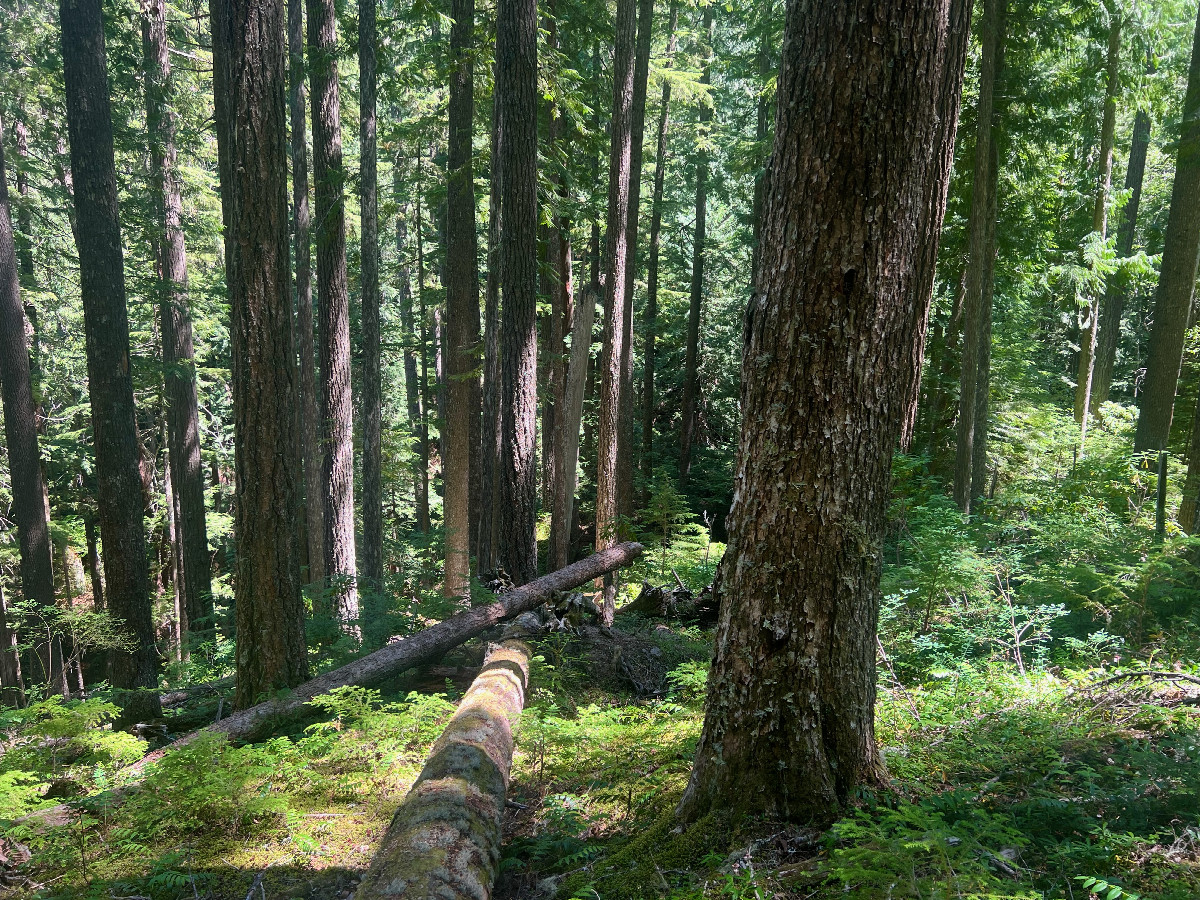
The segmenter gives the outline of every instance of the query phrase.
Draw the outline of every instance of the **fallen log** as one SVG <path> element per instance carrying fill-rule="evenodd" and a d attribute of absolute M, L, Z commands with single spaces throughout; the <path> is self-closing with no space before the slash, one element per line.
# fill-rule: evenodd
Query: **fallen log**
<path fill-rule="evenodd" d="M 502 819 L 514 747 L 514 730 L 523 707 L 528 677 L 529 647 L 517 639 L 490 646 L 483 668 L 461 701 L 459 708 L 435 744 L 419 776 L 396 813 L 356 895 L 356 900 L 379 900 L 402 897 L 408 900 L 460 900 L 489 897 L 501 857 Z"/>
<path fill-rule="evenodd" d="M 184 736 L 120 771 L 119 776 L 136 775 L 171 749 L 181 747 L 206 734 L 224 734 L 231 740 L 246 740 L 270 731 L 281 723 L 306 713 L 312 699 L 339 687 L 351 685 L 368 686 L 380 683 L 415 666 L 438 659 L 448 651 L 504 620 L 535 609 L 558 592 L 570 590 L 636 560 L 644 550 L 640 543 L 628 542 L 614 546 L 498 596 L 495 603 L 467 610 L 303 684 L 286 694 L 237 712 L 214 724 Z M 23 820 L 53 826 L 69 821 L 69 807 L 61 805 L 32 813 Z"/>

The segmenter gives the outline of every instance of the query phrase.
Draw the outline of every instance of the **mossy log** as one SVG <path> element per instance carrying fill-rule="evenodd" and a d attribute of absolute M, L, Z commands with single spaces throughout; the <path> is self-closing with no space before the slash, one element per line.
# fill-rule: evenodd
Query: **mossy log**
<path fill-rule="evenodd" d="M 489 897 L 501 857 L 502 818 L 514 746 L 514 730 L 523 707 L 528 677 L 529 647 L 521 641 L 508 640 L 490 647 L 482 670 L 470 687 L 446 729 L 435 744 L 416 782 L 396 813 L 356 895 L 356 900 L 400 898 L 407 900 L 477 900 Z"/>

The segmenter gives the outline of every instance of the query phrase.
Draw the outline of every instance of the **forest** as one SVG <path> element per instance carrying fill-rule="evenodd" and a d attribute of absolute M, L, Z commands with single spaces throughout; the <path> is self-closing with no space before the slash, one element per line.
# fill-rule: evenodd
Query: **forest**
<path fill-rule="evenodd" d="M 649 900 L 1192 900 L 1200 891 L 1200 4 L 1186 0 L 335 0 L 0 0 L 0 897 L 24 900 Z"/>

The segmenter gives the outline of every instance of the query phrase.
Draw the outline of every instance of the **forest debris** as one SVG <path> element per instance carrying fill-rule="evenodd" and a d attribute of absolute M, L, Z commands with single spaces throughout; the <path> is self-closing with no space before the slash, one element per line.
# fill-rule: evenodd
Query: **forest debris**
<path fill-rule="evenodd" d="M 513 730 L 523 708 L 531 649 L 521 641 L 511 640 L 490 647 L 484 666 L 430 754 L 421 773 L 396 814 L 356 896 L 360 900 L 397 896 L 420 900 L 424 898 L 475 898 L 488 896 L 499 866 L 503 813 L 514 745 Z"/>
<path fill-rule="evenodd" d="M 719 610 L 711 584 L 705 587 L 698 596 L 686 587 L 676 572 L 672 569 L 677 586 L 671 589 L 668 585 L 657 586 L 644 581 L 638 597 L 617 611 L 617 615 L 636 614 L 648 618 L 672 618 L 706 627 L 715 624 Z"/>

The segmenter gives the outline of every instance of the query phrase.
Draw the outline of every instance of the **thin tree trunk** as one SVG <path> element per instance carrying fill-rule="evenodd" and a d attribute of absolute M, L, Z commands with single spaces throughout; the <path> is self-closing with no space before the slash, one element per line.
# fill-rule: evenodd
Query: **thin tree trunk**
<path fill-rule="evenodd" d="M 26 171 L 29 156 L 28 145 L 28 130 L 24 121 L 18 117 L 15 123 L 14 130 L 16 142 L 17 160 L 15 176 L 18 198 L 17 214 L 16 251 L 18 262 L 18 273 L 22 289 L 31 290 L 36 288 L 34 266 L 32 216 L 30 205 L 28 179 Z"/>
<path fill-rule="evenodd" d="M 122 712 L 116 727 L 161 716 L 158 691 L 158 654 L 155 646 L 133 390 L 129 364 L 130 346 L 103 24 L 100 0 L 61 0 L 62 48 L 67 115 L 78 229 L 77 234 L 98 487 L 100 520 L 110 612 L 130 633 L 135 645 L 131 651 L 111 653 L 111 678 Z"/>
<path fill-rule="evenodd" d="M 484 362 L 482 403 L 480 502 L 479 519 L 476 525 L 476 553 L 478 572 L 493 573 L 498 561 L 497 506 L 499 495 L 498 474 L 499 470 L 501 422 L 499 338 L 500 326 L 499 298 L 500 274 L 501 192 L 500 188 L 501 168 L 499 145 L 503 109 L 498 96 L 494 92 L 493 99 L 490 157 L 487 265 L 484 312 Z"/>
<path fill-rule="evenodd" d="M 759 145 L 763 168 L 756 176 L 752 212 L 753 243 L 751 269 L 751 285 L 755 284 L 761 255 L 761 241 L 762 217 L 768 188 L 766 174 L 769 163 L 769 147 L 767 143 L 772 123 L 770 119 L 771 107 L 771 96 L 767 90 L 772 73 L 771 27 L 775 14 L 774 0 L 767 0 L 762 10 L 760 45 L 758 53 L 759 94 L 756 109 L 756 140 Z"/>
<path fill-rule="evenodd" d="M 1200 205 L 1195 202 L 1200 193 L 1200 17 L 1199 13 L 1194 35 L 1171 200 L 1155 301 L 1142 400 L 1134 444 L 1135 453 L 1166 449 L 1181 364 L 1184 337 L 1197 271 L 1197 252 L 1200 247 Z"/>
<path fill-rule="evenodd" d="M 158 221 L 160 313 L 169 465 L 178 515 L 175 523 L 178 545 L 177 571 L 180 575 L 177 586 L 189 630 L 202 640 L 211 638 L 214 628 L 211 571 L 209 562 L 192 330 L 187 293 L 187 268 L 183 229 L 181 184 L 177 170 L 175 139 L 175 115 L 170 105 L 171 75 L 164 0 L 143 0 L 143 41 L 145 50 L 147 117 L 152 173 L 151 181 Z"/>
<path fill-rule="evenodd" d="M 308 673 L 301 588 L 299 535 L 294 522 L 299 509 L 299 440 L 296 411 L 298 377 L 293 340 L 287 189 L 284 16 L 282 0 L 210 0 L 222 200 L 226 229 L 226 276 L 230 289 L 236 485 L 235 522 L 236 545 L 235 605 L 237 621 L 237 708 L 251 707 L 259 697 L 303 683 Z"/>
<path fill-rule="evenodd" d="M 994 116 L 988 148 L 990 157 L 987 176 L 987 198 L 985 212 L 986 226 L 983 250 L 983 268 L 981 282 L 979 364 L 976 385 L 974 420 L 974 434 L 972 446 L 971 497 L 973 503 L 987 494 L 988 478 L 987 455 L 988 423 L 990 412 L 990 370 L 993 321 L 994 274 L 997 252 L 996 233 L 997 229 L 999 152 L 997 143 L 998 131 Z M 997 70 L 1001 69 L 1003 37 L 997 53 Z"/>
<path fill-rule="evenodd" d="M 542 448 L 542 487 L 543 509 L 552 510 L 557 489 L 556 484 L 561 472 L 561 462 L 556 453 L 557 429 L 560 425 L 563 398 L 565 322 L 568 316 L 566 283 L 563 278 L 564 272 L 561 210 L 566 204 L 564 192 L 565 182 L 558 164 L 562 119 L 558 104 L 552 99 L 545 104 L 548 130 L 544 156 L 550 161 L 547 176 L 554 199 L 550 205 L 550 224 L 544 231 L 546 261 L 543 281 L 549 302 L 549 310 L 545 333 L 541 442 Z M 557 7 L 555 0 L 548 0 L 543 23 L 548 53 L 554 55 L 558 52 Z"/>
<path fill-rule="evenodd" d="M 1111 181 L 1117 100 L 1120 89 L 1119 73 L 1122 23 L 1119 15 L 1113 15 L 1109 35 L 1106 72 L 1106 92 L 1103 109 L 1097 184 L 1094 205 L 1092 231 L 1102 240 L 1106 237 L 1107 209 Z M 1091 413 L 1096 351 L 1101 313 L 1101 296 L 1098 292 L 1091 300 L 1080 336 L 1080 351 L 1075 400 L 1075 417 L 1080 426 L 1080 455 L 1085 450 L 1088 424 L 1085 410 Z"/>
<path fill-rule="evenodd" d="M 600 41 L 593 41 L 591 71 L 593 82 L 596 86 L 596 92 L 591 123 L 592 134 L 601 134 L 600 119 L 603 100 L 602 94 L 603 76 L 600 51 Z M 599 217 L 592 217 L 589 239 L 589 254 L 591 270 L 590 283 L 600 286 L 601 260 L 601 233 Z M 591 171 L 591 182 L 594 193 L 600 190 L 600 154 L 597 143 L 597 149 L 593 156 Z"/>
<path fill-rule="evenodd" d="M 96 522 L 94 513 L 89 512 L 84 514 L 85 538 L 87 546 L 87 561 L 90 581 L 92 589 L 94 609 L 98 611 L 105 608 L 104 590 L 100 559 L 97 545 Z"/>
<path fill-rule="evenodd" d="M 8 623 L 8 610 L 4 596 L 2 582 L 0 582 L 0 705 L 12 708 L 22 708 L 25 704 L 24 685 L 21 669 L 17 633 Z"/>
<path fill-rule="evenodd" d="M 406 404 L 410 425 L 417 440 L 419 461 L 420 425 L 423 419 L 420 393 L 418 388 L 417 358 L 414 348 L 416 341 L 414 328 L 412 295 L 408 245 L 408 211 L 405 207 L 397 217 L 396 230 L 397 255 L 400 259 L 398 292 L 401 323 L 404 345 L 403 358 Z M 429 522 L 427 495 L 422 492 L 423 479 L 420 471 L 413 469 L 415 515 L 417 530 L 424 534 L 428 532 Z M 398 162 L 394 170 L 394 192 L 398 198 L 400 194 L 401 169 Z"/>
<path fill-rule="evenodd" d="M 418 445 L 418 457 L 420 479 L 418 505 L 418 519 L 423 521 L 422 534 L 428 534 L 431 526 L 429 510 L 431 445 L 429 433 L 430 405 L 429 352 L 430 338 L 426 299 L 426 273 L 424 243 L 424 220 L 420 193 L 418 192 L 415 208 L 416 215 L 417 261 L 417 313 L 416 332 L 419 354 L 420 375 L 418 383 L 418 392 L 420 399 L 420 413 Z M 422 183 L 421 158 L 418 162 L 418 183 Z"/>
<path fill-rule="evenodd" d="M 650 487 L 653 475 L 655 407 L 656 341 L 658 326 L 658 295 L 661 247 L 662 213 L 667 152 L 667 133 L 671 96 L 671 81 L 664 78 L 658 123 L 647 280 L 647 295 L 644 316 L 644 359 L 643 363 L 642 436 L 643 441 L 641 466 L 644 486 L 643 504 L 648 504 Z M 665 66 L 671 66 L 676 49 L 676 34 L 679 12 L 679 0 L 672 0 L 670 8 Z"/>
<path fill-rule="evenodd" d="M 324 552 L 326 577 L 336 583 L 331 613 L 345 631 L 354 632 L 359 615 L 356 586 L 355 529 L 353 479 L 353 409 L 351 390 L 349 307 L 345 237 L 344 178 L 340 124 L 335 3 L 331 0 L 307 0 L 307 29 L 311 89 L 318 290 L 320 301 L 319 339 L 324 421 Z"/>
<path fill-rule="evenodd" d="M 503 304 L 500 339 L 501 413 L 499 509 L 503 511 L 498 523 L 499 562 L 517 585 L 532 581 L 537 573 L 536 517 L 537 512 L 536 421 L 537 329 L 537 105 L 537 12 L 534 0 L 500 0 L 497 11 L 496 67 L 496 95 L 502 108 L 499 147 L 502 219 L 500 245 Z"/>
<path fill-rule="evenodd" d="M 699 336 L 704 288 L 704 260 L 706 233 L 708 158 L 706 143 L 713 115 L 712 101 L 708 96 L 701 100 L 699 136 L 700 149 L 697 155 L 696 169 L 695 216 L 689 310 L 686 335 L 684 380 L 681 413 L 680 475 L 686 479 L 690 471 L 697 414 L 697 400 L 699 357 Z M 702 29 L 703 33 L 705 62 L 700 81 L 702 85 L 711 85 L 713 18 L 711 5 L 704 7 Z"/>
<path fill-rule="evenodd" d="M 960 377 L 959 411 L 954 476 L 954 497 L 963 513 L 970 512 L 972 496 L 972 471 L 975 459 L 974 442 L 977 431 L 975 419 L 983 336 L 983 280 L 987 250 L 987 194 L 994 98 L 1002 22 L 1007 0 L 983 0 L 983 20 L 981 24 L 982 53 L 971 203 L 968 221 L 968 244 L 967 283 L 964 306 L 963 349 Z"/>
<path fill-rule="evenodd" d="M 360 101 L 360 188 L 363 387 L 361 400 L 363 453 L 362 496 L 363 535 L 362 561 L 364 578 L 373 598 L 380 596 L 383 584 L 382 397 L 380 310 L 380 261 L 378 229 L 376 106 L 377 102 L 376 47 L 376 0 L 359 0 L 358 38 Z M 375 635 L 384 640 L 387 635 Z"/>
<path fill-rule="evenodd" d="M 828 823 L 883 775 L 874 732 L 876 629 L 880 591 L 879 545 L 889 503 L 892 456 L 915 385 L 911 356 L 920 354 L 928 286 L 944 209 L 971 9 L 966 0 L 919 3 L 889 0 L 849 18 L 836 6 L 789 5 L 778 86 L 778 116 L 758 283 L 746 314 L 742 390 L 743 425 L 735 467 L 736 494 L 729 518 L 729 550 L 715 589 L 721 603 L 703 727 L 693 771 L 678 812 L 686 822 L 713 812 Z M 850 323 L 830 332 L 828 322 Z"/>

